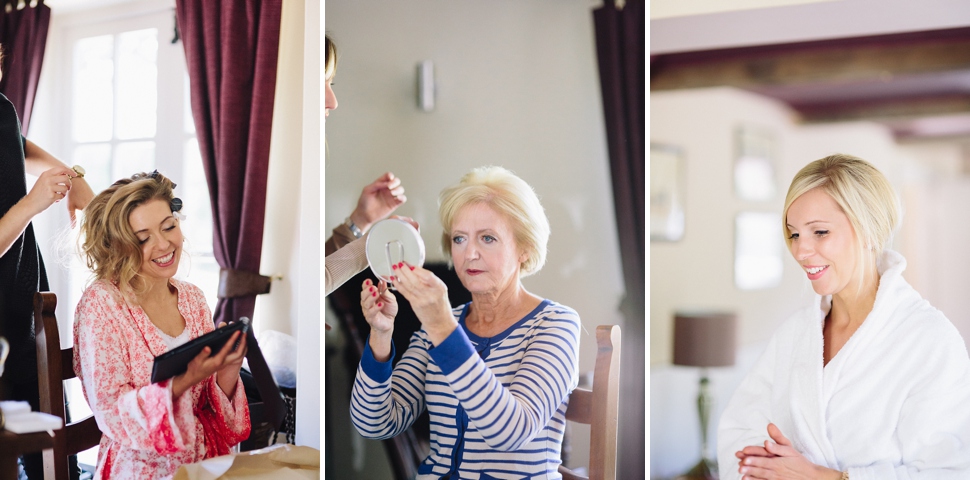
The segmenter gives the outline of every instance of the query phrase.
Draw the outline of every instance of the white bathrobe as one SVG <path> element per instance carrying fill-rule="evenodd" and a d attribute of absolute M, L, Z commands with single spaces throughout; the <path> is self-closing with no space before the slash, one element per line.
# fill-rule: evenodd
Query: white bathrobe
<path fill-rule="evenodd" d="M 762 446 L 768 438 L 767 423 L 775 423 L 810 462 L 840 471 L 848 470 L 851 480 L 970 479 L 970 359 L 964 342 L 957 330 L 942 313 L 931 306 L 901 277 L 907 263 L 900 254 L 887 250 L 879 259 L 878 268 L 881 278 L 873 310 L 835 357 L 823 368 L 823 323 L 831 304 L 831 296 L 817 296 L 813 306 L 794 314 L 772 338 L 766 350 L 734 394 L 720 420 L 718 435 L 718 460 L 721 480 L 740 479 L 735 452 L 749 445 Z"/>

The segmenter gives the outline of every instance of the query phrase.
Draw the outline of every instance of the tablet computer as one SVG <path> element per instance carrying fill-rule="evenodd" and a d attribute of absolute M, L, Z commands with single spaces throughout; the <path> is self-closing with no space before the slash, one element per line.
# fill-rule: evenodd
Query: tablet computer
<path fill-rule="evenodd" d="M 209 346 L 211 350 L 211 355 L 218 353 L 235 332 L 242 331 L 244 336 L 248 331 L 249 323 L 249 318 L 244 317 L 237 321 L 196 338 L 184 344 L 155 357 L 151 378 L 152 383 L 160 382 L 185 372 L 189 363 L 201 352 L 204 347 Z"/>

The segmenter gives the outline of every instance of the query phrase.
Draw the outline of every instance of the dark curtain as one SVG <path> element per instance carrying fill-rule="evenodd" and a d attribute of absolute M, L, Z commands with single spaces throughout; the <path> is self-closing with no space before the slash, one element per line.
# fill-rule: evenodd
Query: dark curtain
<path fill-rule="evenodd" d="M 269 151 L 276 79 L 282 0 L 178 0 L 176 4 L 178 26 L 184 45 L 190 81 L 192 110 L 212 203 L 214 252 L 216 260 L 223 269 L 258 274 L 263 235 Z M 265 406 L 266 421 L 279 428 L 285 411 L 282 398 L 250 329 L 247 359 Z M 215 312 L 215 323 L 253 316 L 255 294 L 240 297 L 220 299 Z"/>
<path fill-rule="evenodd" d="M 617 478 L 643 478 L 645 470 L 645 277 L 645 90 L 645 1 L 629 0 L 620 8 L 611 0 L 601 8 L 594 10 L 596 42 L 616 215 L 626 294 L 621 306 L 625 319 L 622 331 L 619 443 Z"/>
<path fill-rule="evenodd" d="M 1 68 L 0 90 L 13 104 L 19 115 L 23 136 L 27 134 L 46 46 L 51 10 L 42 0 L 38 0 L 33 8 L 28 0 L 22 9 L 17 9 L 18 0 L 7 0 L 0 3 L 0 39 L 5 53 Z"/>

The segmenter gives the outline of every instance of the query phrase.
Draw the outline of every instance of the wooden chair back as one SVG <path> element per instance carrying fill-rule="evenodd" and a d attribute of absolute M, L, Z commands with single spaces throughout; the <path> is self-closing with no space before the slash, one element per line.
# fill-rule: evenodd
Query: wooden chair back
<path fill-rule="evenodd" d="M 592 390 L 577 388 L 571 393 L 566 414 L 566 420 L 590 425 L 590 444 L 589 477 L 582 477 L 561 465 L 558 470 L 565 480 L 616 480 L 618 410 L 619 392 L 620 346 L 621 342 L 620 327 L 616 325 L 601 325 L 596 328 L 597 352 L 594 369 Z"/>
<path fill-rule="evenodd" d="M 44 475 L 46 480 L 69 480 L 68 457 L 98 445 L 101 439 L 102 434 L 93 415 L 84 419 L 67 423 L 65 412 L 63 381 L 76 377 L 73 362 L 73 348 L 61 349 L 55 310 L 57 302 L 55 294 L 48 292 L 39 292 L 34 294 L 34 317 L 36 338 L 40 411 L 58 416 L 66 422 L 62 429 L 55 432 L 53 449 L 44 451 Z"/>

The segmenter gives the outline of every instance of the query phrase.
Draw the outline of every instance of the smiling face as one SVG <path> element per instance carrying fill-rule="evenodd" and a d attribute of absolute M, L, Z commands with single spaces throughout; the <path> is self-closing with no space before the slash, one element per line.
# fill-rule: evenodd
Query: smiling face
<path fill-rule="evenodd" d="M 177 271 L 183 243 L 183 239 L 178 220 L 174 217 L 169 204 L 165 201 L 156 199 L 147 202 L 134 208 L 129 216 L 129 223 L 141 246 L 142 256 L 142 262 L 139 274 L 148 279 L 167 280 L 173 277 Z"/>
<path fill-rule="evenodd" d="M 515 241 L 513 231 L 507 220 L 488 205 L 484 203 L 474 203 L 463 207 L 454 217 L 451 230 L 451 254 L 455 269 L 463 285 L 473 294 L 482 294 L 499 293 L 518 284 L 520 266 L 525 258 Z"/>
<path fill-rule="evenodd" d="M 833 198 L 821 189 L 815 188 L 798 197 L 790 206 L 786 219 L 791 240 L 791 253 L 803 269 L 811 282 L 815 292 L 821 295 L 837 295 L 848 287 L 852 287 L 851 293 L 858 290 L 860 278 L 857 272 L 861 264 L 856 245 L 856 234 L 849 219 Z"/>

